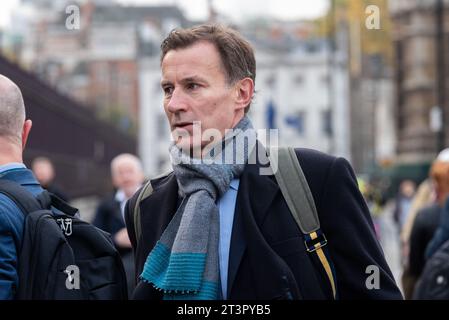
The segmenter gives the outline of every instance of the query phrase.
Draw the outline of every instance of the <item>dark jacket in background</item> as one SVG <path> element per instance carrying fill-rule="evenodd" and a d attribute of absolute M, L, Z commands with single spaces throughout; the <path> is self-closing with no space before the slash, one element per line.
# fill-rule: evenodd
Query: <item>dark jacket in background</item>
<path fill-rule="evenodd" d="M 426 248 L 430 241 L 432 239 L 440 221 L 441 209 L 437 203 L 433 205 L 422 209 L 417 214 L 412 229 L 410 239 L 410 249 L 408 266 L 410 275 L 416 278 L 419 278 L 424 268 L 426 262 L 425 253 Z"/>
<path fill-rule="evenodd" d="M 438 227 L 435 232 L 433 237 L 429 243 L 426 249 L 425 255 L 427 260 L 431 258 L 434 253 L 439 250 L 440 246 L 441 248 L 445 242 L 449 240 L 449 197 L 445 202 L 444 206 L 440 209 L 440 218 Z"/>
<path fill-rule="evenodd" d="M 95 226 L 111 234 L 112 239 L 115 243 L 115 237 L 116 233 L 125 227 L 125 223 L 124 218 L 121 213 L 120 204 L 115 198 L 115 193 L 114 193 L 103 200 L 98 207 L 96 213 L 93 223 Z M 127 279 L 128 291 L 128 297 L 131 297 L 135 286 L 134 256 L 131 248 L 127 248 L 119 247 L 117 244 L 114 244 L 121 256 Z"/>
<path fill-rule="evenodd" d="M 99 205 L 96 211 L 95 217 L 92 223 L 97 227 L 111 234 L 113 241 L 115 234 L 123 228 L 125 228 L 125 222 L 121 213 L 120 207 L 120 203 L 115 199 L 115 193 L 105 198 Z M 121 248 L 116 245 L 117 250 L 122 254 L 123 253 L 131 252 L 132 249 Z"/>

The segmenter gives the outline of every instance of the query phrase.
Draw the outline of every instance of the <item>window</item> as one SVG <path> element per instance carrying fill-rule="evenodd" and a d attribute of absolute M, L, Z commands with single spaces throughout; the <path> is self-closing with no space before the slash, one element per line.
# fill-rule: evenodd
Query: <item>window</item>
<path fill-rule="evenodd" d="M 303 75 L 299 74 L 298 74 L 294 76 L 293 81 L 296 85 L 302 85 L 304 83 L 304 79 Z"/>
<path fill-rule="evenodd" d="M 333 131 L 332 120 L 332 111 L 330 110 L 326 110 L 322 111 L 322 129 L 324 134 L 329 137 L 332 136 Z"/>
<path fill-rule="evenodd" d="M 326 72 L 326 74 L 321 75 L 321 84 L 326 86 L 330 84 L 330 74 L 329 76 Z"/>
<path fill-rule="evenodd" d="M 299 111 L 285 117 L 285 121 L 286 125 L 296 130 L 299 135 L 303 135 L 305 134 L 305 130 L 306 112 L 304 111 Z"/>
<path fill-rule="evenodd" d="M 272 75 L 268 76 L 265 81 L 265 83 L 268 87 L 272 88 L 275 87 L 276 83 L 276 77 L 273 73 Z"/>

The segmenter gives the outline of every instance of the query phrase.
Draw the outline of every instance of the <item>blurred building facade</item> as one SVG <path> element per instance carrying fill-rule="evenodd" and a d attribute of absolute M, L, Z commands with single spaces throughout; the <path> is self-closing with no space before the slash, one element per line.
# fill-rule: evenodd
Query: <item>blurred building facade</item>
<path fill-rule="evenodd" d="M 139 108 L 138 61 L 142 56 L 158 54 L 160 41 L 173 27 L 186 25 L 186 19 L 177 6 L 123 6 L 111 1 L 100 0 L 76 1 L 67 1 L 61 0 L 56 2 L 29 0 L 17 11 L 17 15 L 26 16 L 27 25 L 21 27 L 22 41 L 21 49 L 18 53 L 21 64 L 37 73 L 39 77 L 66 94 L 90 106 L 101 118 L 108 120 L 127 132 L 137 133 L 137 127 Z M 80 10 L 80 29 L 67 29 L 66 22 L 70 15 L 66 10 L 68 6 L 75 4 Z"/>
<path fill-rule="evenodd" d="M 140 94 L 139 123 L 139 141 L 138 145 L 139 155 L 141 156 L 145 173 L 149 176 L 154 176 L 170 169 L 168 149 L 171 141 L 170 130 L 164 110 L 163 105 L 163 91 L 160 85 L 161 76 L 159 56 L 140 58 L 139 65 L 139 82 Z"/>
<path fill-rule="evenodd" d="M 448 146 L 449 138 L 449 132 L 447 128 L 449 108 L 449 0 L 413 0 L 403 1 L 390 1 L 390 11 L 394 25 L 395 73 L 395 100 L 396 128 L 398 136 L 398 158 L 400 163 L 409 164 L 429 163 L 433 159 L 440 148 Z"/>
<path fill-rule="evenodd" d="M 137 148 L 136 139 L 125 134 L 109 124 L 96 118 L 92 111 L 74 100 L 62 95 L 32 74 L 22 69 L 17 65 L 0 56 L 0 74 L 5 75 L 18 85 L 21 89 L 26 107 L 27 115 L 33 122 L 32 130 L 24 154 L 24 160 L 29 168 L 33 159 L 43 156 L 48 157 L 54 164 L 56 171 L 56 183 L 72 198 L 91 196 L 103 196 L 112 190 L 112 184 L 109 178 L 110 174 L 110 161 L 119 153 L 135 153 Z"/>
<path fill-rule="evenodd" d="M 280 144 L 312 148 L 350 159 L 357 173 L 370 173 L 374 167 L 395 161 L 397 151 L 401 160 L 404 156 L 404 145 L 414 145 L 410 140 L 404 143 L 405 131 L 418 129 L 412 125 L 407 130 L 399 128 L 398 123 L 403 124 L 405 116 L 395 118 L 395 109 L 409 117 L 410 110 L 417 107 L 394 107 L 395 97 L 394 84 L 398 82 L 399 76 L 393 77 L 393 52 L 390 37 L 398 31 L 390 25 L 388 0 L 332 0 L 329 13 L 321 19 L 310 21 L 281 21 L 265 18 L 245 22 L 237 27 L 255 45 L 257 62 L 256 94 L 250 112 L 256 128 L 278 128 L 280 133 Z M 139 139 L 138 151 L 143 160 L 146 174 L 153 175 L 169 168 L 167 148 L 170 141 L 169 131 L 162 106 L 162 91 L 160 87 L 159 47 L 162 40 L 170 30 L 176 27 L 185 27 L 202 22 L 188 21 L 177 6 L 129 7 L 116 4 L 113 0 L 80 0 L 76 2 L 80 10 L 81 25 L 79 30 L 69 30 L 66 26 L 67 15 L 65 8 L 74 1 L 27 0 L 16 14 L 14 29 L 16 42 L 12 47 L 19 64 L 34 71 L 54 87 L 86 104 L 99 115 L 129 132 L 138 134 Z M 368 15 L 365 9 L 370 5 L 379 6 L 381 15 L 381 25 L 379 30 L 368 29 L 365 23 Z M 232 21 L 214 10 L 212 1 L 208 1 L 211 22 L 221 22 L 232 26 Z M 395 26 L 403 20 L 392 10 Z M 396 53 L 396 61 L 403 61 L 400 54 Z M 405 68 L 410 70 L 414 67 L 411 61 Z M 407 48 L 401 55 L 412 55 Z M 389 3 L 402 3 L 394 0 Z"/>
<path fill-rule="evenodd" d="M 372 175 L 376 168 L 385 164 L 394 162 L 396 155 L 396 134 L 394 125 L 392 61 L 392 49 L 390 37 L 392 31 L 388 11 L 388 0 L 332 0 L 329 13 L 320 20 L 321 31 L 329 37 L 339 51 L 345 52 L 348 56 L 349 84 L 350 91 L 349 106 L 349 120 L 346 124 L 350 129 L 350 148 L 352 164 L 356 172 L 365 174 Z M 373 14 L 378 16 L 379 26 L 372 28 L 369 24 L 374 6 L 377 11 Z"/>
<path fill-rule="evenodd" d="M 349 127 L 345 124 L 349 123 L 349 78 L 343 55 L 339 55 L 331 50 L 329 42 L 323 39 L 311 39 L 302 41 L 293 48 L 287 51 L 277 50 L 271 50 L 255 42 L 257 67 L 256 88 L 256 94 L 250 110 L 250 115 L 253 119 L 255 127 L 262 129 L 274 128 L 279 129 L 279 144 L 289 146 L 311 148 L 335 155 L 351 159 L 350 150 Z"/>

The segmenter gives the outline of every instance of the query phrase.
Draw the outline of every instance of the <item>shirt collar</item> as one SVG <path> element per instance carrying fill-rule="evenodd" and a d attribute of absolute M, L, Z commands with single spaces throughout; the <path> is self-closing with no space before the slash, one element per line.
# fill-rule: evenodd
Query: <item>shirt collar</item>
<path fill-rule="evenodd" d="M 118 189 L 115 195 L 115 200 L 119 202 L 123 202 L 128 200 L 130 198 L 127 198 L 125 193 L 123 189 Z M 137 185 L 135 192 L 137 192 L 141 186 L 140 184 L 138 187 Z"/>
<path fill-rule="evenodd" d="M 9 163 L 2 165 L 0 165 L 0 173 L 2 173 L 10 170 L 17 169 L 25 169 L 26 167 L 23 163 L 19 163 L 15 162 L 13 163 Z"/>
<path fill-rule="evenodd" d="M 115 200 L 121 203 L 122 202 L 126 200 L 127 200 L 124 192 L 122 189 L 120 189 L 116 192 L 115 196 Z"/>
<path fill-rule="evenodd" d="M 231 188 L 237 191 L 239 187 L 239 181 L 241 180 L 237 179 L 233 179 L 230 183 L 230 188 Z"/>

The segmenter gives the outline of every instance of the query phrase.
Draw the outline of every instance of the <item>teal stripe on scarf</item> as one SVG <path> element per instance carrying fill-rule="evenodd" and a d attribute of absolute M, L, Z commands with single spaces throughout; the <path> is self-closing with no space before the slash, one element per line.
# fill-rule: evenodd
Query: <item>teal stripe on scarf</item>
<path fill-rule="evenodd" d="M 187 293 L 194 288 L 200 293 L 193 296 L 197 297 L 208 297 L 213 293 L 215 300 L 217 292 L 217 285 L 212 282 L 206 282 L 202 283 L 202 275 L 206 258 L 206 254 L 200 253 L 174 253 L 170 254 L 170 250 L 163 244 L 158 242 L 152 252 L 147 258 L 143 271 L 141 275 L 141 279 L 147 282 L 152 283 L 154 287 L 169 294 L 171 291 L 182 294 Z"/>

